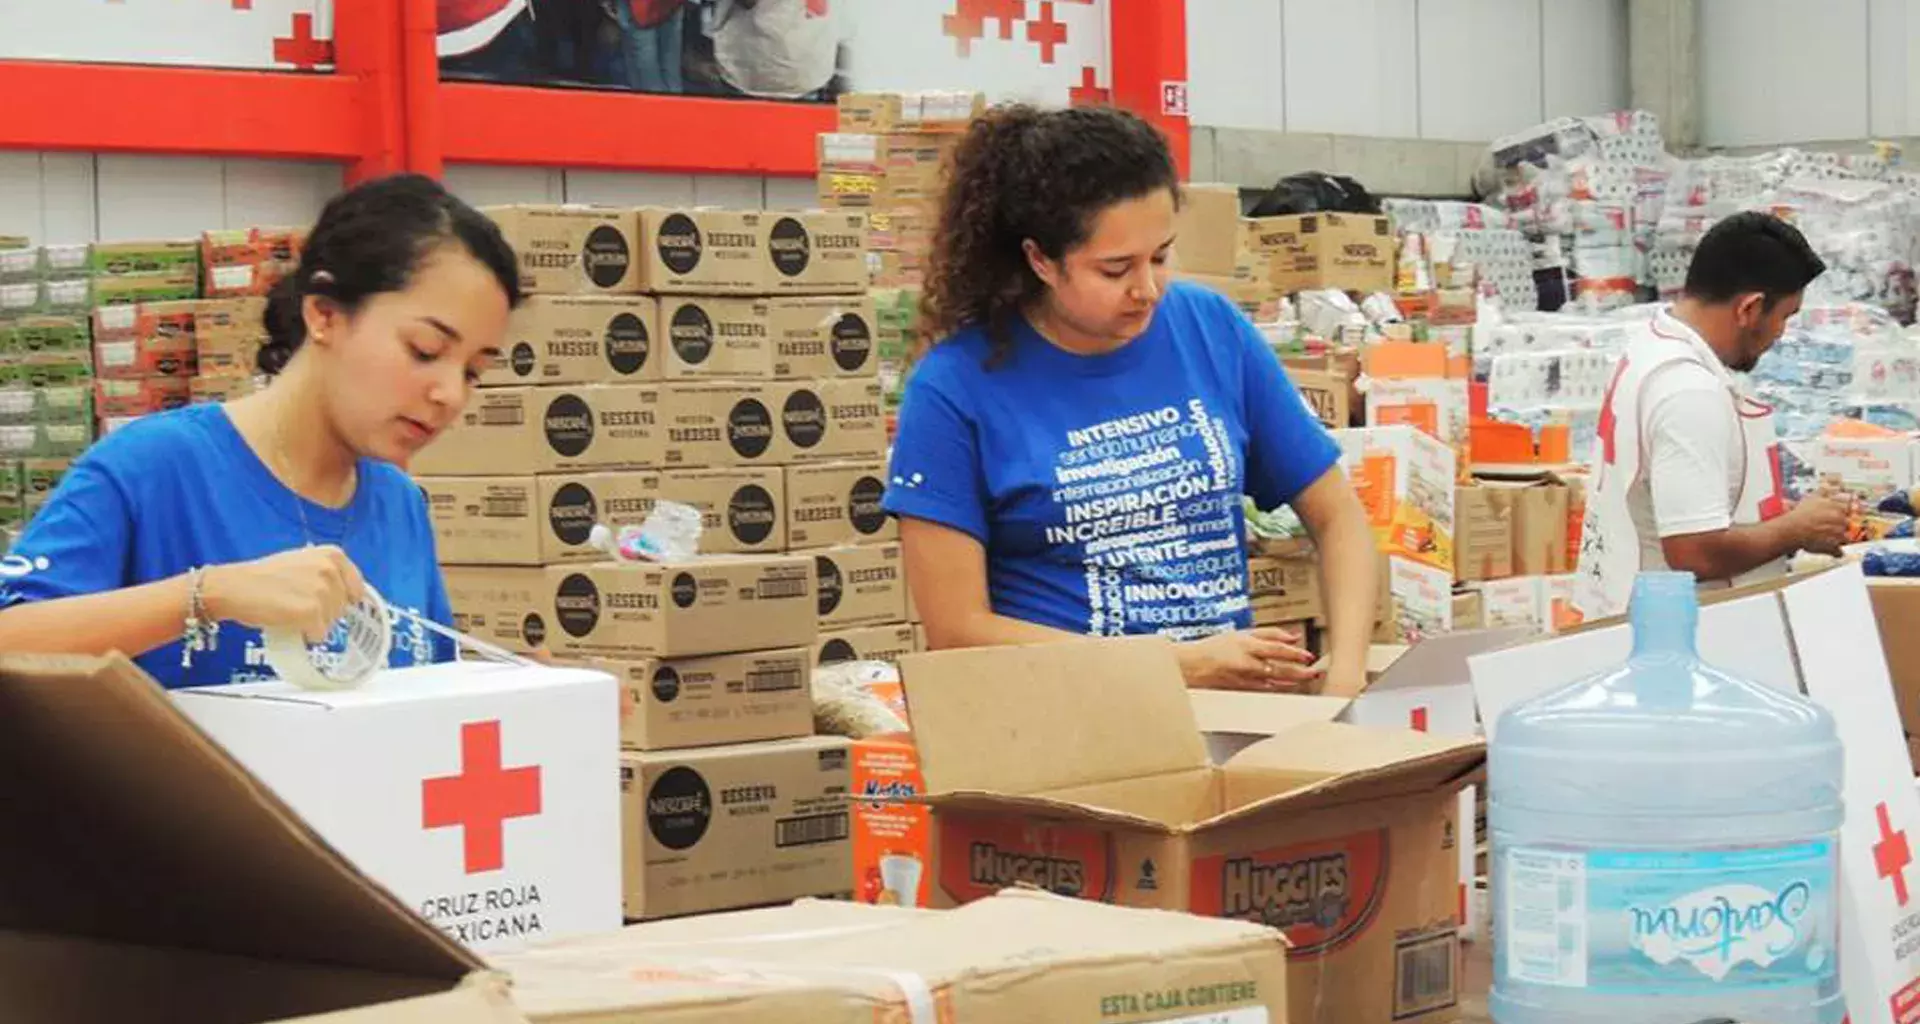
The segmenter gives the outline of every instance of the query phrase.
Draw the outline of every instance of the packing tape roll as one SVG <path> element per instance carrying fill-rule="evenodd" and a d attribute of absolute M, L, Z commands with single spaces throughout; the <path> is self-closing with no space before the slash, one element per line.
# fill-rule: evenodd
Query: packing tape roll
<path fill-rule="evenodd" d="M 357 688 L 387 665 L 392 643 L 392 612 L 379 594 L 369 585 L 360 601 L 348 607 L 322 644 L 308 644 L 300 630 L 272 629 L 262 631 L 266 662 L 281 679 L 307 690 L 336 691 Z"/>

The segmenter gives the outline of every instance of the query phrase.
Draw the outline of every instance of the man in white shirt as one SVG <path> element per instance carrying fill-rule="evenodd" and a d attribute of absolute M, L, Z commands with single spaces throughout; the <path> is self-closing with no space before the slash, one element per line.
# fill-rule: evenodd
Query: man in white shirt
<path fill-rule="evenodd" d="M 1789 507 L 1785 500 L 1769 408 L 1744 395 L 1736 375 L 1750 371 L 1800 309 L 1804 290 L 1826 267 L 1798 230 L 1767 213 L 1744 213 L 1723 220 L 1704 236 L 1693 259 L 1682 298 L 1652 316 L 1627 347 L 1604 399 L 1582 540 L 1574 602 L 1585 619 L 1623 612 L 1635 573 L 1644 571 L 1685 570 L 1707 585 L 1747 582 L 1784 572 L 1785 558 L 1799 549 L 1834 554 L 1846 539 L 1849 505 L 1825 495 L 1810 495 Z"/>

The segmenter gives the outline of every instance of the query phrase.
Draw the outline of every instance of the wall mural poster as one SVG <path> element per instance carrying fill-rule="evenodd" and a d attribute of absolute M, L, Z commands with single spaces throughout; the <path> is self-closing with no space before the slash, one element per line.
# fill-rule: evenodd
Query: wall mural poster
<path fill-rule="evenodd" d="M 997 98 L 1064 104 L 1105 90 L 1107 0 L 438 0 L 442 77 L 461 80 L 637 91 L 662 94 L 826 102 L 849 90 L 978 88 Z"/>

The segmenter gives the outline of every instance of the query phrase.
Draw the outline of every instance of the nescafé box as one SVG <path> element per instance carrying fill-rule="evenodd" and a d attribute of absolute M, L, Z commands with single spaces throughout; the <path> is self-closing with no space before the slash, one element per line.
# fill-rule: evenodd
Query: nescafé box
<path fill-rule="evenodd" d="M 919 654 L 901 659 L 901 670 L 935 827 L 930 900 L 935 907 L 964 905 L 1020 884 L 1097 901 L 1248 921 L 1280 928 L 1290 939 L 1289 1020 L 1297 1024 L 1436 1024 L 1457 1019 L 1459 946 L 1457 792 L 1484 767 L 1485 744 L 1310 719 L 1213 764 L 1170 644 L 1156 637 Z"/>

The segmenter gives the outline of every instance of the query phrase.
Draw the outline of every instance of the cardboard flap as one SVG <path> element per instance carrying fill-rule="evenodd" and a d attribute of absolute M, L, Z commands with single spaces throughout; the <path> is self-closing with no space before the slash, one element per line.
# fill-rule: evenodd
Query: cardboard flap
<path fill-rule="evenodd" d="M 1240 821 L 1282 809 L 1292 814 L 1318 808 L 1434 792 L 1465 782 L 1485 763 L 1485 742 L 1478 740 L 1450 740 L 1408 731 L 1379 730 L 1341 724 L 1307 724 L 1248 748 L 1225 767 L 1228 812 L 1206 823 L 1210 826 Z"/>
<path fill-rule="evenodd" d="M 0 928 L 397 974 L 456 982 L 483 966 L 478 958 L 415 915 L 346 862 L 255 778 L 180 714 L 157 685 L 126 658 L 63 658 L 15 655 L 0 659 L 0 830 Z"/>
<path fill-rule="evenodd" d="M 1038 796 L 1014 796 L 989 792 L 955 791 L 913 800 L 943 812 L 1018 817 L 1130 829 L 1170 834 L 1175 831 L 1164 822 L 1119 810 L 1099 807 L 1068 800 Z"/>
<path fill-rule="evenodd" d="M 1190 690 L 1188 695 L 1199 728 L 1203 733 L 1250 734 L 1270 737 L 1305 724 L 1335 721 L 1350 703 L 1345 698 L 1210 690 Z"/>
<path fill-rule="evenodd" d="M 907 656 L 899 666 L 928 793 L 939 794 L 965 790 L 1011 794 L 1031 794 L 1088 783 L 1140 777 L 1206 767 L 1208 760 L 1171 642 L 1156 637 L 1083 640 L 1036 646 L 969 649 Z"/>
<path fill-rule="evenodd" d="M 1457 632 L 1431 636 L 1410 647 L 1384 667 L 1378 678 L 1369 684 L 1366 692 L 1380 692 L 1407 688 L 1471 684 L 1471 675 L 1468 659 L 1475 655 L 1503 648 L 1532 639 L 1537 631 L 1525 625 L 1500 628 Z"/>

